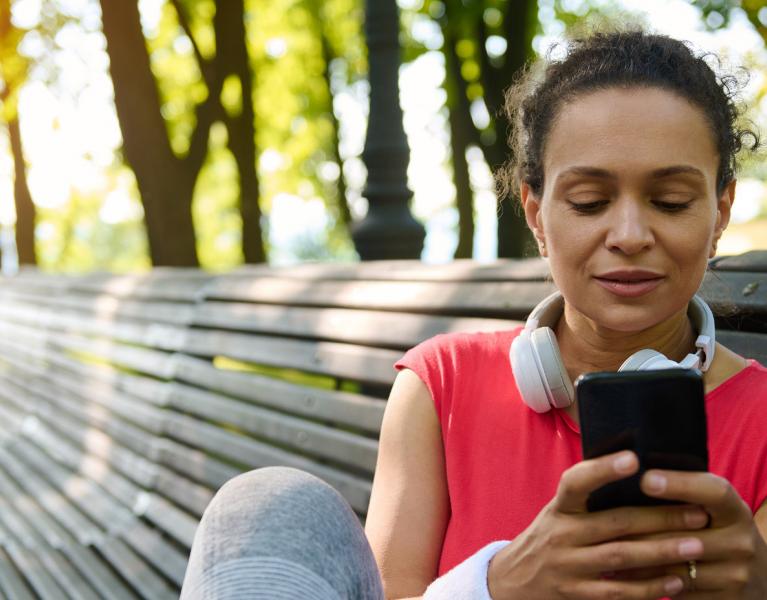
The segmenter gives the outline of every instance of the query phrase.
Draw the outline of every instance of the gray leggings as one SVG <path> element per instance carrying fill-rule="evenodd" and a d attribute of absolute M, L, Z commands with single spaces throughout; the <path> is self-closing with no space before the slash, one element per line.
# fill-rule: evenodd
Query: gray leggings
<path fill-rule="evenodd" d="M 292 468 L 268 467 L 243 474 L 226 483 L 218 492 L 206 510 L 196 533 L 181 593 L 181 600 L 250 598 L 258 600 L 359 600 L 380 600 L 384 598 L 380 576 L 372 553 L 358 518 L 346 501 L 335 489 L 312 475 Z"/>

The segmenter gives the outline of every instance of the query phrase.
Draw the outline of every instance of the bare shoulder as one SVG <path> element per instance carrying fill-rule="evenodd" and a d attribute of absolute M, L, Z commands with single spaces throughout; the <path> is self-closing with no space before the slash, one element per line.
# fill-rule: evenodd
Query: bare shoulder
<path fill-rule="evenodd" d="M 421 595 L 436 575 L 449 513 L 449 502 L 445 472 L 444 455 L 439 419 L 428 388 L 412 370 L 404 369 L 397 376 L 390 395 L 382 424 L 378 457 L 365 530 L 380 570 L 386 598 L 401 598 Z"/>
<path fill-rule="evenodd" d="M 747 360 L 743 357 L 717 342 L 714 359 L 709 369 L 704 376 L 705 392 L 709 393 L 725 381 L 740 372 L 748 366 Z"/>

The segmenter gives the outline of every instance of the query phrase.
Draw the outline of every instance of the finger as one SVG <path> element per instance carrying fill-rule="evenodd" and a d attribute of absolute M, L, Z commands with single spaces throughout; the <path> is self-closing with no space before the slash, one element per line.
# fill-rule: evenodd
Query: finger
<path fill-rule="evenodd" d="M 700 540 L 704 548 L 701 558 L 706 561 L 737 561 L 742 564 L 752 561 L 757 551 L 759 540 L 757 531 L 747 531 L 734 527 L 703 530 L 690 534 Z"/>
<path fill-rule="evenodd" d="M 638 470 L 639 464 L 635 453 L 628 451 L 624 451 L 580 462 L 566 470 L 561 476 L 559 486 L 554 501 L 554 508 L 560 512 L 571 513 L 586 512 L 586 500 L 591 492 L 610 482 L 625 478 L 633 474 Z"/>
<path fill-rule="evenodd" d="M 640 483 L 642 491 L 646 494 L 653 497 L 676 500 L 702 506 L 712 516 L 712 524 L 725 524 L 734 522 L 750 514 L 750 510 L 729 482 L 723 478 L 708 472 L 688 472 L 676 471 L 648 470 L 643 476 Z"/>
<path fill-rule="evenodd" d="M 695 579 L 691 580 L 689 567 L 685 565 L 677 565 L 668 570 L 666 574 L 680 576 L 685 582 L 685 590 L 699 592 L 717 592 L 721 595 L 724 590 L 732 597 L 740 597 L 747 586 L 752 574 L 746 564 L 730 561 L 722 561 L 718 562 L 695 562 Z"/>
<path fill-rule="evenodd" d="M 575 572 L 587 573 L 616 572 L 662 566 L 670 566 L 687 563 L 687 561 L 700 558 L 704 550 L 703 544 L 695 537 L 660 540 L 619 541 L 582 548 L 565 559 L 569 569 Z"/>
<path fill-rule="evenodd" d="M 678 574 L 669 572 L 670 567 L 667 565 L 665 566 L 653 567 L 649 567 L 625 570 L 626 571 L 602 573 L 601 575 L 606 576 L 611 579 L 615 579 L 623 581 L 632 581 L 652 579 L 672 574 Z"/>
<path fill-rule="evenodd" d="M 617 539 L 640 535 L 666 534 L 670 532 L 691 531 L 702 529 L 708 524 L 709 515 L 698 506 L 686 505 L 675 505 L 673 506 L 645 507 L 625 507 L 601 511 L 577 517 L 581 521 L 577 529 L 578 533 L 575 543 L 579 545 L 591 545 Z"/>
<path fill-rule="evenodd" d="M 573 597 L 586 599 L 603 598 L 620 598 L 628 600 L 652 600 L 669 595 L 674 596 L 683 590 L 684 583 L 678 576 L 664 576 L 658 578 L 640 581 L 625 581 L 605 579 L 580 581 L 570 587 Z"/>

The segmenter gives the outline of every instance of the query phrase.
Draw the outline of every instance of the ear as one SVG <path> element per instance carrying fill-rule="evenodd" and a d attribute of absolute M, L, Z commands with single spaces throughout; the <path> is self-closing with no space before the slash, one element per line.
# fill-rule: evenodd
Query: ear
<path fill-rule="evenodd" d="M 709 254 L 709 258 L 713 258 L 716 253 L 716 247 L 718 242 L 729 223 L 732 205 L 735 198 L 736 180 L 732 180 L 723 191 L 717 202 L 716 222 L 713 233 L 712 246 Z"/>
<path fill-rule="evenodd" d="M 520 189 L 520 197 L 525 216 L 526 221 L 529 228 L 532 232 L 538 244 L 540 254 L 544 257 L 548 255 L 542 217 L 542 213 L 540 209 L 540 199 L 536 197 L 528 184 L 522 183 Z"/>

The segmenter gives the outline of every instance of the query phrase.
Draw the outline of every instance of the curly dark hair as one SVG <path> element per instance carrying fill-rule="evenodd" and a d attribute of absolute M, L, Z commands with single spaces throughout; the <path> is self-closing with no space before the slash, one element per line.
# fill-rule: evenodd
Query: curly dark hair
<path fill-rule="evenodd" d="M 597 33 L 567 42 L 565 57 L 559 60 L 549 58 L 541 65 L 543 69 L 527 68 L 507 91 L 504 108 L 512 126 L 509 141 L 511 156 L 495 175 L 502 197 L 517 191 L 522 182 L 527 183 L 535 195 L 540 197 L 544 183 L 543 160 L 547 136 L 561 107 L 581 94 L 614 87 L 655 87 L 671 91 L 700 108 L 708 120 L 719 156 L 716 191 L 720 194 L 735 175 L 737 154 L 743 147 L 755 151 L 760 146 L 759 135 L 754 126 L 739 127 L 740 117 L 739 94 L 744 84 L 743 78 L 732 74 L 718 75 L 708 63 L 713 60 L 718 71 L 721 67 L 718 57 L 711 53 L 696 55 L 687 43 L 662 35 L 633 30 Z"/>

